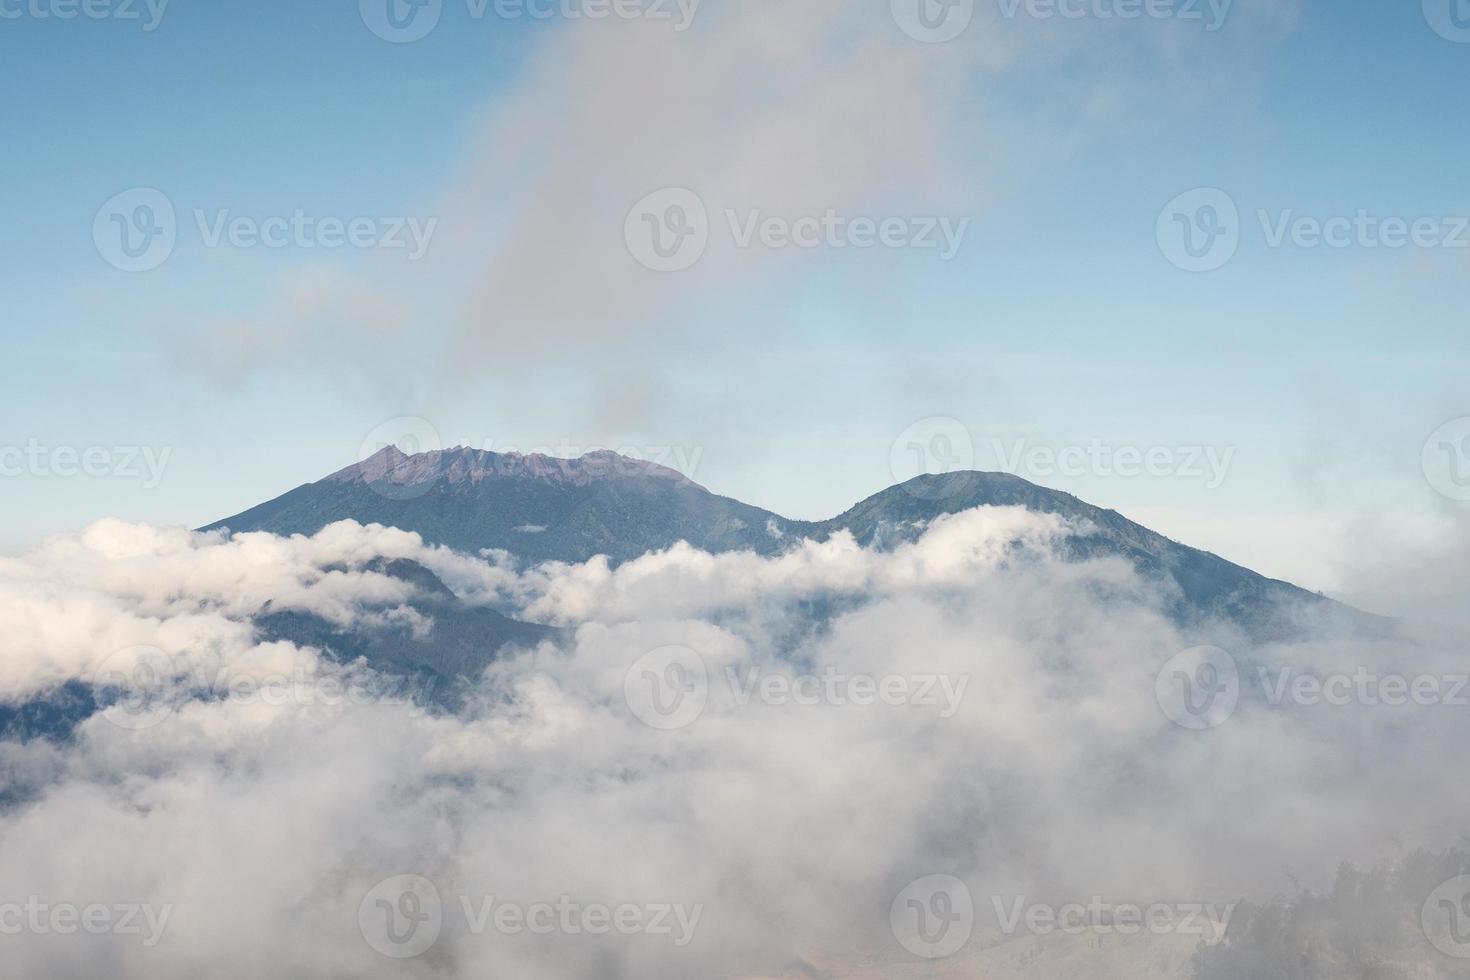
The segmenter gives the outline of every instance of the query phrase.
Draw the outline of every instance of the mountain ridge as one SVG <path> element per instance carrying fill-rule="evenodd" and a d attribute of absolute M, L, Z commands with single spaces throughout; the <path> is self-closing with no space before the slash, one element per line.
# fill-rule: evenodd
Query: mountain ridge
<path fill-rule="evenodd" d="M 803 537 L 823 541 L 844 530 L 865 546 L 884 548 L 916 539 L 934 518 L 982 506 L 1015 506 L 1063 517 L 1086 529 L 1064 544 L 1069 558 L 1120 556 L 1174 593 L 1170 613 L 1184 622 L 1220 617 L 1243 625 L 1255 636 L 1272 636 L 1291 631 L 1290 617 L 1302 608 L 1350 611 L 1364 623 L 1375 619 L 1285 581 L 1269 578 L 1214 554 L 1177 542 L 1119 514 L 1012 474 L 967 471 L 919 477 L 881 490 L 826 521 L 800 521 L 715 493 L 672 469 L 610 452 L 593 453 L 576 459 L 496 453 L 462 447 L 411 456 L 390 447 L 365 460 L 202 529 L 309 535 L 336 521 L 350 519 L 418 532 L 426 542 L 473 554 L 499 549 L 530 565 L 548 561 L 581 563 L 603 554 L 615 565 L 683 542 L 713 553 L 747 550 L 766 556 L 779 554 Z"/>
<path fill-rule="evenodd" d="M 704 489 L 677 470 L 644 460 L 636 460 L 608 450 L 595 451 L 576 458 L 558 457 L 541 454 L 499 453 L 462 446 L 410 455 L 390 445 L 364 460 L 324 477 L 320 482 L 373 484 L 387 482 L 406 491 L 443 480 L 453 484 L 478 484 L 493 476 L 517 476 L 562 482 L 583 486 L 617 475 L 640 475 Z"/>

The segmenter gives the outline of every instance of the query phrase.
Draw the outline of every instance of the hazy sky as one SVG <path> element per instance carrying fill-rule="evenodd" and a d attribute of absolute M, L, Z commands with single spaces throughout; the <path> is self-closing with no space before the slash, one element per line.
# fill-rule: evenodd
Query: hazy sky
<path fill-rule="evenodd" d="M 348 464 L 386 432 L 414 432 L 424 443 L 576 453 L 605 446 L 686 461 L 701 484 L 796 517 L 828 516 L 918 469 L 911 443 L 927 447 L 928 464 L 1014 470 L 1266 571 L 1327 590 L 1360 587 L 1344 569 L 1383 543 L 1441 545 L 1466 527 L 1469 417 L 1470 200 L 1463 104 L 1470 64 L 1470 11 L 1462 0 L 1275 0 L 1030 3 L 846 0 L 583 4 L 464 0 L 222 4 L 92 2 L 75 18 L 66 0 L 0 0 L 0 49 L 4 312 L 10 378 L 0 394 L 0 551 L 14 552 L 105 515 L 191 527 L 227 515 Z M 1136 476 L 1117 449 L 1156 450 Z M 1329 223 L 1327 243 L 1302 218 Z"/>

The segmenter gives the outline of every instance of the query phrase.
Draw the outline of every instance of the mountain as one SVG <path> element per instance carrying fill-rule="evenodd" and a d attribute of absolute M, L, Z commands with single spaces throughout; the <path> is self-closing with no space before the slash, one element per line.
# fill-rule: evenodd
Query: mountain
<path fill-rule="evenodd" d="M 922 477 L 875 495 L 820 526 L 824 535 L 842 528 L 851 531 L 860 543 L 883 545 L 916 538 L 928 519 L 981 506 L 1018 506 L 1036 512 L 1058 515 L 1092 529 L 1068 539 L 1065 546 L 1074 559 L 1115 556 L 1127 558 L 1147 578 L 1173 585 L 1177 591 L 1170 611 L 1178 621 L 1187 622 L 1215 617 L 1235 622 L 1257 639 L 1278 638 L 1297 633 L 1299 617 L 1314 610 L 1344 620 L 1346 625 L 1381 632 L 1383 622 L 1285 582 L 1270 579 L 1211 553 L 1183 545 L 1123 517 L 1119 512 L 1090 505 L 1070 494 L 1044 488 L 1010 474 L 965 472 Z"/>
<path fill-rule="evenodd" d="M 751 549 L 770 554 L 779 543 L 770 522 L 783 533 L 801 526 L 759 508 L 714 495 L 674 470 L 610 453 L 596 453 L 573 460 L 459 449 L 408 456 L 391 446 L 367 460 L 204 529 L 311 534 L 330 524 L 347 518 L 415 531 L 431 542 L 474 554 L 484 549 L 504 549 L 530 564 L 550 560 L 581 562 L 603 553 L 619 563 L 683 540 L 711 552 Z"/>
<path fill-rule="evenodd" d="M 916 538 L 933 518 L 985 505 L 1013 505 L 1082 522 L 1092 530 L 1068 542 L 1073 557 L 1117 556 L 1128 559 L 1145 575 L 1175 587 L 1174 613 L 1182 622 L 1217 617 L 1233 620 L 1255 636 L 1278 636 L 1292 631 L 1303 610 L 1341 613 L 1362 625 L 1375 621 L 1288 583 L 1272 580 L 1212 554 L 1179 544 L 1117 514 L 1009 474 L 969 472 L 920 477 L 880 492 L 826 522 L 801 522 L 712 493 L 672 469 L 606 452 L 575 459 L 499 454 L 462 448 L 409 456 L 390 446 L 372 458 L 206 528 L 309 535 L 334 522 L 349 519 L 416 531 L 427 541 L 470 553 L 501 548 L 528 564 L 546 561 L 582 562 L 603 554 L 617 564 L 682 541 L 714 553 L 745 549 L 772 556 L 804 536 L 821 540 L 845 529 L 865 545 L 884 547 Z"/>
<path fill-rule="evenodd" d="M 207 528 L 308 535 L 344 519 L 417 531 L 427 541 L 471 554 L 501 548 L 527 564 L 551 560 L 579 563 L 604 554 L 617 564 L 683 541 L 713 553 L 746 550 L 775 555 L 802 538 L 823 540 L 846 530 L 865 546 L 883 549 L 918 538 L 933 518 L 985 505 L 1017 506 L 1070 519 L 1087 530 L 1066 540 L 1070 558 L 1123 557 L 1173 596 L 1171 614 L 1182 626 L 1220 618 L 1234 623 L 1255 639 L 1287 638 L 1301 631 L 1304 619 L 1381 632 L 1387 623 L 1167 538 L 1112 512 L 1008 474 L 969 472 L 920 477 L 876 494 L 828 521 L 801 522 L 715 494 L 670 469 L 605 452 L 571 460 L 459 449 L 409 456 L 390 448 L 365 461 Z M 511 619 L 496 610 L 464 602 L 426 567 L 412 561 L 379 559 L 368 568 L 413 584 L 418 625 L 396 620 L 344 629 L 313 613 L 267 605 L 250 618 L 259 638 L 319 649 L 340 662 L 363 662 L 419 702 L 456 710 L 467 683 L 478 677 L 507 647 L 526 648 L 563 639 L 564 631 Z M 108 700 L 109 694 L 76 682 L 20 705 L 0 705 L 0 739 L 64 738 Z M 819 596 L 806 607 L 812 622 L 824 621 L 837 609 Z"/>
<path fill-rule="evenodd" d="M 269 602 L 250 619 L 260 642 L 290 642 L 301 648 L 316 648 L 338 663 L 362 663 L 376 671 L 374 696 L 410 699 L 423 706 L 453 710 L 463 707 L 462 695 L 508 647 L 532 649 L 544 641 L 557 642 L 564 638 L 564 630 L 517 621 L 486 607 L 465 603 L 429 569 L 414 561 L 376 559 L 365 568 L 410 583 L 416 590 L 406 605 L 420 616 L 420 630 L 408 622 L 341 627 L 314 613 L 292 608 L 276 609 Z M 118 693 L 75 680 L 20 704 L 0 704 L 0 741 L 68 740 L 79 724 L 116 700 Z M 0 786 L 0 808 L 15 801 Z"/>
<path fill-rule="evenodd" d="M 406 693 L 448 708 L 458 707 L 460 686 L 479 677 L 506 647 L 532 649 L 544 641 L 557 642 L 564 633 L 558 629 L 514 620 L 492 609 L 463 602 L 429 569 L 411 560 L 376 560 L 366 568 L 414 584 L 416 592 L 408 604 L 428 625 L 417 631 L 407 624 L 345 629 L 315 614 L 296 609 L 274 610 L 269 603 L 252 620 L 262 641 L 288 641 L 299 647 L 319 648 L 341 663 L 361 662 L 387 676 L 408 680 Z"/>

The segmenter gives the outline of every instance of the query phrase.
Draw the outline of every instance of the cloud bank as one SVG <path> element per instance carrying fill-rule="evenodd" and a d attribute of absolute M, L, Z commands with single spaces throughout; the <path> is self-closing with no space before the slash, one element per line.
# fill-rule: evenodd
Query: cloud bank
<path fill-rule="evenodd" d="M 1074 529 L 1044 515 L 988 507 L 935 522 L 918 542 L 882 553 L 846 540 L 795 542 L 784 556 L 708 555 L 683 546 L 611 569 L 604 562 L 519 569 L 504 556 L 456 556 L 400 531 L 341 523 L 310 538 L 205 535 L 106 521 L 0 566 L 0 621 L 7 637 L 0 700 L 10 704 L 118 668 L 118 652 L 140 647 L 224 668 L 229 680 L 291 672 L 283 697 L 216 683 L 140 725 L 124 703 L 84 721 L 69 744 L 5 742 L 0 750 L 0 941 L 16 975 L 43 977 L 583 977 L 1008 975 L 1018 951 L 1044 945 L 1038 967 L 1061 977 L 1092 940 L 1005 927 L 1011 907 L 1087 905 L 1226 909 L 1243 898 L 1266 901 L 1294 880 L 1327 889 L 1339 864 L 1456 840 L 1470 792 L 1457 778 L 1469 711 L 1446 704 L 1274 704 L 1249 679 L 1229 720 L 1202 732 L 1175 725 L 1158 692 L 1159 671 L 1182 651 L 1210 642 L 1227 649 L 1246 679 L 1365 670 L 1451 676 L 1458 651 L 1414 642 L 1321 641 L 1247 648 L 1229 626 L 1185 636 L 1162 612 L 1167 601 L 1119 561 L 1064 563 L 1055 548 Z M 345 628 L 374 629 L 411 599 L 413 586 L 381 571 L 381 558 L 418 560 L 466 596 L 574 630 L 566 644 L 509 652 L 483 675 L 470 709 L 450 715 L 395 698 L 322 698 L 328 678 L 349 686 L 355 670 L 314 649 L 260 642 L 250 619 L 264 606 L 309 610 Z M 1179 931 L 1110 938 L 1087 960 L 1135 977 L 1140 961 L 1187 964 L 1201 936 Z M 114 909 L 107 932 L 63 931 L 49 912 L 65 906 Z M 904 924 L 911 900 L 939 929 Z M 139 909 L 137 934 L 115 928 L 126 907 Z M 1425 938 L 1422 963 L 1454 965 Z"/>

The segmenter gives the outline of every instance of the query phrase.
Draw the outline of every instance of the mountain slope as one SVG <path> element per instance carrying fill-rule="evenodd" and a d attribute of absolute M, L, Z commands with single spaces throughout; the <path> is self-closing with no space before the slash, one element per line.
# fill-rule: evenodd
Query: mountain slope
<path fill-rule="evenodd" d="M 1019 506 L 1036 512 L 1054 514 L 1091 527 L 1091 533 L 1075 536 L 1066 543 L 1073 558 L 1117 556 L 1129 559 L 1146 576 L 1157 581 L 1172 582 L 1179 592 L 1171 612 L 1183 620 L 1216 616 L 1248 626 L 1253 634 L 1278 634 L 1291 631 L 1288 620 L 1304 607 L 1340 610 L 1344 607 L 1288 583 L 1267 578 L 1213 554 L 1182 545 L 1113 511 L 1093 506 L 1069 494 L 1040 487 L 1012 474 L 964 472 L 937 476 L 923 476 L 864 500 L 842 515 L 820 525 L 822 535 L 848 529 L 861 544 L 889 546 L 898 541 L 915 539 L 921 532 L 922 524 L 940 515 L 960 512 L 980 506 Z"/>
<path fill-rule="evenodd" d="M 349 518 L 419 532 L 427 541 L 470 553 L 501 548 L 530 563 L 552 560 L 582 562 L 602 553 L 619 563 L 684 540 L 710 552 L 751 549 L 771 554 L 780 544 L 771 527 L 783 533 L 801 526 L 762 509 L 715 495 L 672 470 L 609 453 L 595 454 L 576 460 L 498 454 L 465 449 L 406 456 L 391 446 L 368 460 L 205 528 L 309 535 L 332 523 Z"/>
<path fill-rule="evenodd" d="M 556 642 L 564 636 L 562 630 L 512 619 L 492 609 L 464 602 L 427 568 L 410 560 L 377 561 L 368 568 L 413 584 L 417 592 L 407 605 L 429 625 L 420 632 L 407 625 L 341 628 L 318 615 L 298 609 L 276 610 L 267 605 L 252 620 L 262 641 L 288 641 L 299 647 L 320 649 L 339 663 L 361 662 L 388 676 L 412 679 L 411 692 L 428 701 L 454 707 L 458 686 L 478 679 L 507 647 L 531 649 L 543 642 Z"/>
<path fill-rule="evenodd" d="M 259 642 L 284 642 L 321 651 L 328 659 L 344 664 L 361 663 L 378 673 L 374 697 L 402 699 L 453 710 L 462 706 L 462 696 L 507 649 L 532 649 L 544 642 L 560 642 L 566 635 L 564 630 L 514 620 L 494 610 L 464 602 L 429 569 L 414 561 L 377 559 L 366 568 L 412 584 L 416 592 L 405 605 L 420 617 L 420 630 L 410 623 L 360 623 L 344 628 L 315 613 L 297 608 L 276 608 L 269 602 L 249 619 Z M 83 721 L 118 699 L 119 693 L 82 681 L 73 681 L 20 704 L 0 703 L 0 741 L 68 740 Z M 12 801 L 0 784 L 0 808 Z M 208 698 L 204 692 L 195 692 L 194 697 Z"/>
<path fill-rule="evenodd" d="M 1179 544 L 1117 514 L 1009 474 L 968 472 L 922 477 L 882 491 L 827 522 L 799 522 L 713 493 L 669 469 L 604 452 L 573 460 L 498 454 L 462 449 L 408 456 L 391 447 L 368 460 L 207 528 L 309 535 L 336 521 L 351 519 L 419 532 L 427 541 L 470 553 L 501 548 L 529 564 L 547 561 L 581 562 L 605 554 L 616 564 L 683 541 L 709 552 L 751 550 L 764 555 L 777 554 L 801 536 L 822 539 L 847 529 L 864 545 L 884 547 L 916 538 L 933 518 L 981 506 L 1017 506 L 1078 521 L 1092 530 L 1069 541 L 1072 557 L 1121 556 L 1175 593 L 1173 612 L 1182 622 L 1222 616 L 1261 636 L 1292 631 L 1292 620 L 1306 610 L 1343 611 L 1343 607 L 1287 583 L 1272 580 L 1209 553 Z"/>

